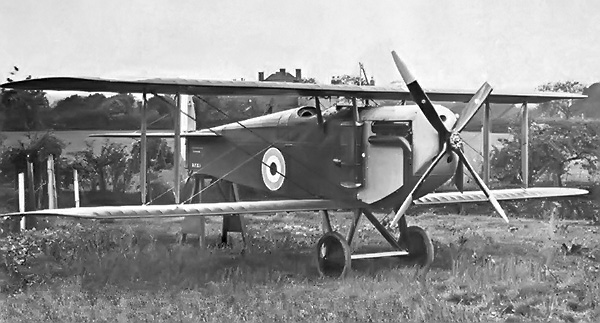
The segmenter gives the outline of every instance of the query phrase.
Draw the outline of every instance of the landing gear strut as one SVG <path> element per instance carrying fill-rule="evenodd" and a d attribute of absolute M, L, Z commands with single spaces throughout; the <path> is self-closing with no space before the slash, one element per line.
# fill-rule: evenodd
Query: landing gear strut
<path fill-rule="evenodd" d="M 358 259 L 366 259 L 388 257 L 401 257 L 407 259 L 409 265 L 421 267 L 421 273 L 426 273 L 434 259 L 434 250 L 433 245 L 428 235 L 424 229 L 416 226 L 407 226 L 404 216 L 399 223 L 400 237 L 396 240 L 393 236 L 379 221 L 370 211 L 362 209 L 356 211 L 353 220 L 347 239 L 343 237 L 340 233 L 332 231 L 329 218 L 329 214 L 322 210 L 324 235 L 318 241 L 316 250 L 317 254 L 317 268 L 320 275 L 324 277 L 343 278 L 348 274 L 351 268 L 351 261 Z M 365 216 L 391 245 L 396 251 L 381 252 L 364 254 L 352 254 L 349 241 L 351 241 L 355 231 L 358 220 L 361 214 Z"/>

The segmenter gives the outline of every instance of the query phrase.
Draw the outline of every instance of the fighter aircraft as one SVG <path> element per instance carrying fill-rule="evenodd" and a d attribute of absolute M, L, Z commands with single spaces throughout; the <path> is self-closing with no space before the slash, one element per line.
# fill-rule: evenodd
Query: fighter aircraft
<path fill-rule="evenodd" d="M 317 261 L 319 272 L 326 276 L 344 276 L 350 269 L 352 259 L 398 256 L 406 257 L 427 269 L 433 261 L 433 246 L 427 232 L 420 227 L 407 225 L 405 213 L 410 205 L 417 205 L 489 201 L 504 220 L 509 220 L 497 201 L 587 194 L 585 190 L 570 188 L 535 188 L 490 190 L 479 176 L 463 152 L 460 133 L 484 103 L 538 103 L 558 99 L 582 99 L 582 95 L 555 93 L 516 94 L 492 92 L 491 86 L 486 83 L 475 93 L 464 91 L 435 91 L 425 92 L 396 53 L 392 52 L 394 62 L 409 91 L 391 87 L 236 81 L 208 81 L 173 79 L 154 79 L 133 81 L 63 77 L 34 79 L 2 84 L 3 88 L 133 93 L 147 93 L 202 95 L 257 95 L 272 96 L 287 95 L 315 97 L 315 106 L 304 106 L 216 127 L 182 133 L 181 137 L 187 140 L 188 168 L 194 173 L 268 192 L 280 198 L 271 200 L 105 207 L 88 207 L 44 210 L 7 214 L 12 216 L 35 215 L 103 219 L 119 219 L 185 217 L 264 213 L 284 211 L 320 211 L 323 217 L 324 232 L 317 244 Z M 395 251 L 353 255 L 350 246 L 359 218 L 363 214 L 392 246 Z M 355 209 L 350 229 L 346 237 L 332 230 L 328 210 Z M 335 106 L 322 111 L 319 97 L 349 97 L 351 104 Z M 463 164 L 482 191 L 463 192 L 462 181 Z M 431 101 L 468 102 L 459 117 L 445 106 L 435 104 Z M 461 174 L 455 181 L 460 192 L 433 192 L 457 173 Z M 386 226 L 373 215 L 373 210 L 392 209 L 393 218 Z M 374 100 L 413 101 L 416 105 L 385 106 L 373 104 Z M 366 104 L 359 106 L 356 99 L 363 99 Z"/>

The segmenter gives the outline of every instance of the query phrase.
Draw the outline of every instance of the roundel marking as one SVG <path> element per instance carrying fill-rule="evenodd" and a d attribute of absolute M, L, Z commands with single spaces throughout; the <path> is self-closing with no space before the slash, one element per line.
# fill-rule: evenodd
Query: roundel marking
<path fill-rule="evenodd" d="M 261 168 L 262 178 L 265 185 L 269 190 L 274 191 L 278 190 L 283 184 L 285 179 L 286 173 L 286 165 L 285 160 L 281 152 L 277 148 L 271 147 L 264 154 L 262 160 Z"/>

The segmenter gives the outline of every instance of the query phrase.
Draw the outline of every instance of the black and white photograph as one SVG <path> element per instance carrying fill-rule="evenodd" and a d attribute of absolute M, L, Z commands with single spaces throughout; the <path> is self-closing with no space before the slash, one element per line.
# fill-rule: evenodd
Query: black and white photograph
<path fill-rule="evenodd" d="M 102 0 L 0 0 L 0 314 L 0 322 L 600 322 L 600 2 L 547 0 L 516 1 L 438 0 L 289 0 Z"/>

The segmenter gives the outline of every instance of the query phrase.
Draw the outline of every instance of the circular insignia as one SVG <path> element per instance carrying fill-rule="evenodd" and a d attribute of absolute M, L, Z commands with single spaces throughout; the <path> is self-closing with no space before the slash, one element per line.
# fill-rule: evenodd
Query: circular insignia
<path fill-rule="evenodd" d="M 274 191 L 278 190 L 283 184 L 286 174 L 286 167 L 285 160 L 281 152 L 277 148 L 271 147 L 264 154 L 262 160 L 261 170 L 263 181 L 265 185 L 269 190 Z"/>

